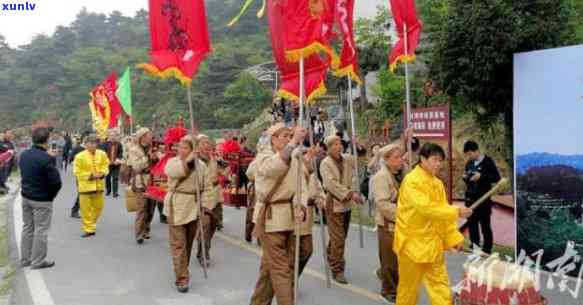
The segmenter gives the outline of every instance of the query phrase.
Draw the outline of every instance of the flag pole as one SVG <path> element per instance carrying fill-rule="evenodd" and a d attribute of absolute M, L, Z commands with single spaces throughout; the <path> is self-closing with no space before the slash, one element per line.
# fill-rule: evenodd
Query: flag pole
<path fill-rule="evenodd" d="M 354 171 L 356 175 L 356 182 L 355 191 L 359 190 L 359 182 L 360 178 L 358 168 L 358 156 L 356 144 L 356 131 L 355 124 L 354 105 L 352 94 L 352 80 L 349 74 L 347 77 L 348 81 L 348 89 L 347 96 L 348 94 L 350 113 L 351 117 L 352 143 L 352 148 L 354 160 Z M 360 249 L 364 248 L 363 225 L 362 209 L 362 205 L 359 205 L 359 233 Z"/>
<path fill-rule="evenodd" d="M 298 280 L 299 276 L 299 264 L 300 242 L 300 224 L 295 218 L 295 211 L 294 212 L 295 231 L 294 276 L 294 303 L 298 305 L 298 288 L 299 284 Z M 304 102 L 305 96 L 304 61 L 303 57 L 299 60 L 300 95 L 298 128 L 303 128 L 304 122 Z M 297 184 L 298 188 L 296 196 L 297 199 L 295 209 L 296 210 L 301 208 L 299 203 L 302 197 L 303 165 L 302 159 L 303 157 L 301 153 L 296 154 L 298 161 Z M 304 143 L 300 143 L 300 152 Z"/>
<path fill-rule="evenodd" d="M 324 270 L 326 277 L 326 287 L 331 289 L 331 279 L 328 262 L 326 247 L 326 235 L 324 223 L 324 210 L 319 208 L 317 204 L 314 207 L 319 217 L 320 228 L 321 240 L 321 249 L 325 249 L 322 252 L 323 256 Z M 310 143 L 310 147 L 315 147 L 314 134 L 314 127 L 311 122 L 311 118 L 309 118 L 308 121 L 309 139 Z M 315 174 L 317 171 L 317 163 L 315 159 L 312 162 L 312 166 Z M 308 104 L 307 108 L 307 112 L 310 113 L 310 107 Z M 310 179 L 314 178 L 317 179 L 317 177 L 310 177 Z"/>
<path fill-rule="evenodd" d="M 409 56 L 408 47 L 408 31 L 407 24 L 403 22 L 404 30 L 404 43 L 405 57 L 404 66 L 405 70 L 406 90 L 406 108 L 407 128 L 411 128 L 412 126 L 411 108 L 410 97 L 410 88 L 409 71 L 408 60 L 407 56 Z M 412 151 L 412 147 L 411 138 L 407 136 L 406 142 L 407 140 L 407 148 L 408 154 L 409 168 L 413 168 Z"/>
<path fill-rule="evenodd" d="M 198 162 L 198 156 L 194 159 L 196 172 L 194 178 L 195 182 L 196 200 L 197 202 L 199 215 L 198 219 L 199 225 L 199 233 L 202 253 L 203 267 L 204 278 L 208 280 L 207 267 L 207 258 L 205 238 L 204 232 L 203 221 L 204 216 L 203 212 L 201 196 L 200 183 L 199 178 L 200 180 L 199 172 L 200 168 L 197 168 Z M 190 119 L 191 132 L 193 137 L 193 146 L 194 144 L 194 138 L 195 132 L 194 121 L 193 106 L 191 88 L 190 83 L 187 88 L 187 95 L 189 107 Z"/>

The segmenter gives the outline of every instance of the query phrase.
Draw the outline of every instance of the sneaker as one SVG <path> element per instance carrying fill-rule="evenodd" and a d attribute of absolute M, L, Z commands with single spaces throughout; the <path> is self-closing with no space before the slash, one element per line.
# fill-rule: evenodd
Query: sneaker
<path fill-rule="evenodd" d="M 113 194 L 113 198 L 118 198 L 119 196 L 119 194 Z"/>
<path fill-rule="evenodd" d="M 392 295 L 380 295 L 380 298 L 384 303 L 389 304 L 395 304 L 396 302 L 396 296 Z"/>
<path fill-rule="evenodd" d="M 177 287 L 177 291 L 180 293 L 187 293 L 189 289 L 188 286 L 188 284 L 177 284 L 176 287 Z"/>
<path fill-rule="evenodd" d="M 53 267 L 55 264 L 55 262 L 53 261 L 44 261 L 39 264 L 31 267 L 32 270 L 44 269 Z"/>
<path fill-rule="evenodd" d="M 96 233 L 94 232 L 85 232 L 82 236 L 81 234 L 81 238 L 86 238 L 91 237 L 96 235 Z"/>

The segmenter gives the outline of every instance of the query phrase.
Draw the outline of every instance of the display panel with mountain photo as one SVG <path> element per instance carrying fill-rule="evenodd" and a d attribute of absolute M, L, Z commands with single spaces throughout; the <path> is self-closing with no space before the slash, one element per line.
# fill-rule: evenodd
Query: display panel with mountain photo
<path fill-rule="evenodd" d="M 540 256 L 541 267 L 550 271 L 563 273 L 577 278 L 582 269 L 583 255 L 583 45 L 562 48 L 516 54 L 514 58 L 515 87 L 514 98 L 515 105 L 514 112 L 515 176 L 517 219 L 517 250 L 520 258 L 520 253 L 526 254 L 534 261 Z"/>

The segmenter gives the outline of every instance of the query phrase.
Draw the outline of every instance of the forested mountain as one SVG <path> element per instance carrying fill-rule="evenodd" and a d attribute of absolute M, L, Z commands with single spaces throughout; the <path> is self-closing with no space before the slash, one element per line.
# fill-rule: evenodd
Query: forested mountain
<path fill-rule="evenodd" d="M 61 126 L 71 129 L 88 127 L 90 123 L 88 104 L 88 92 L 114 69 L 121 75 L 127 66 L 131 67 L 148 60 L 149 42 L 148 13 L 144 10 L 138 11 L 132 18 L 115 11 L 108 15 L 93 13 L 84 9 L 78 13 L 76 20 L 70 24 L 59 26 L 51 36 L 38 35 L 27 45 L 12 49 L 6 45 L 0 31 L 0 128 L 25 126 L 38 119 L 48 119 Z M 243 17 L 235 27 L 227 29 L 226 24 L 239 10 L 241 2 L 236 0 L 208 0 L 206 4 L 213 52 L 201 67 L 193 86 L 196 116 L 204 128 L 214 128 L 219 126 L 223 128 L 237 127 L 249 121 L 270 102 L 271 93 L 249 76 L 240 72 L 250 66 L 272 60 L 265 18 L 260 20 L 252 14 Z M 135 118 L 136 123 L 149 125 L 174 122 L 179 113 L 187 113 L 186 90 L 174 80 L 165 81 L 145 75 L 143 71 L 134 69 L 132 83 Z"/>

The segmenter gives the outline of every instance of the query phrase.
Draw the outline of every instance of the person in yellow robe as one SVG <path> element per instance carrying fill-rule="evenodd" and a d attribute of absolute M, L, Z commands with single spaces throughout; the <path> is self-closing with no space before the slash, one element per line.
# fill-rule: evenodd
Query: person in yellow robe
<path fill-rule="evenodd" d="M 436 144 L 425 143 L 419 152 L 420 160 L 419 164 L 406 176 L 401 185 L 398 199 L 395 235 L 393 249 L 398 256 L 399 284 L 397 290 L 396 305 L 413 305 L 417 304 L 419 285 L 423 280 L 432 305 L 452 305 L 451 289 L 445 262 L 444 252 L 448 250 L 463 250 L 464 237 L 458 230 L 457 219 L 469 217 L 473 212 L 468 208 L 452 206 L 448 203 L 443 182 L 436 176 L 440 169 L 445 156 L 444 150 Z"/>
<path fill-rule="evenodd" d="M 74 174 L 77 179 L 81 213 L 83 238 L 94 236 L 96 231 L 96 224 L 103 210 L 104 202 L 105 177 L 109 171 L 109 160 L 107 155 L 104 151 L 97 149 L 98 141 L 95 136 L 90 135 L 85 140 L 85 150 L 77 155 L 74 160 Z"/>

